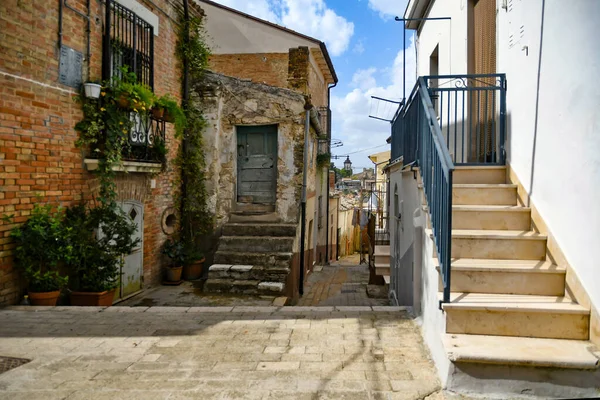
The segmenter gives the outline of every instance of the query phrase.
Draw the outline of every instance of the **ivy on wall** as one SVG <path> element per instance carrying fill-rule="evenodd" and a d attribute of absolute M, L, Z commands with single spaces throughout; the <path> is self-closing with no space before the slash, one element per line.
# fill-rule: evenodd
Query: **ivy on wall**
<path fill-rule="evenodd" d="M 206 180 L 206 165 L 203 138 L 203 133 L 206 127 L 206 122 L 201 111 L 194 107 L 191 103 L 187 102 L 182 106 L 187 120 L 187 125 L 183 132 L 181 145 L 175 162 L 180 169 L 181 173 L 178 197 L 181 214 L 181 240 L 187 243 L 195 243 L 201 236 L 211 232 L 214 224 L 214 216 L 208 211 L 207 201 L 208 197 L 205 184 Z M 177 55 L 183 66 L 187 64 L 188 74 L 188 82 L 193 86 L 200 84 L 203 80 L 204 72 L 207 68 L 210 51 L 205 41 L 202 17 L 192 16 L 186 19 L 183 15 L 178 34 L 177 49 Z"/>

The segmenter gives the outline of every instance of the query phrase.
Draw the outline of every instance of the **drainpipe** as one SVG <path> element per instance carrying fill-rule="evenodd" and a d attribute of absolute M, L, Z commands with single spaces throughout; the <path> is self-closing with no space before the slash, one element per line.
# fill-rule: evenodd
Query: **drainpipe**
<path fill-rule="evenodd" d="M 326 209 L 326 255 L 325 265 L 329 265 L 330 256 L 329 258 L 330 248 L 329 244 L 330 216 L 329 214 L 330 212 L 329 198 L 330 194 L 330 175 L 329 177 L 330 166 L 327 166 L 326 189 L 326 196 L 327 200 Z M 328 149 L 331 153 L 331 115 L 328 115 L 326 132 L 327 132 L 328 145 Z M 337 78 L 336 81 L 332 86 L 328 86 L 328 97 L 327 99 L 328 113 L 331 114 L 330 102 L 331 94 L 331 89 L 337 86 Z"/>
<path fill-rule="evenodd" d="M 182 169 L 181 174 L 182 181 L 181 184 L 181 190 L 180 231 L 184 239 L 188 233 L 189 233 L 191 238 L 191 232 L 187 232 L 186 233 L 187 221 L 184 221 L 184 215 L 185 201 L 187 194 L 187 176 Z M 189 91 L 190 87 L 189 82 L 189 61 L 187 55 L 183 57 L 182 97 L 182 104 L 184 111 L 187 110 L 189 99 Z M 189 5 L 188 0 L 183 0 L 184 12 L 184 23 L 185 27 L 184 36 L 185 43 L 189 42 L 189 25 L 188 23 L 190 18 L 189 11 Z M 187 153 L 188 144 L 187 135 L 187 127 L 185 130 L 181 144 L 184 157 Z"/>
<path fill-rule="evenodd" d="M 307 98 L 304 109 L 306 110 L 304 143 L 303 154 L 303 178 L 301 200 L 301 222 L 300 255 L 300 265 L 299 288 L 299 293 L 302 297 L 304 290 L 304 262 L 306 227 L 306 212 L 307 190 L 307 177 L 308 157 L 308 153 L 310 130 L 310 121 L 312 105 Z"/>

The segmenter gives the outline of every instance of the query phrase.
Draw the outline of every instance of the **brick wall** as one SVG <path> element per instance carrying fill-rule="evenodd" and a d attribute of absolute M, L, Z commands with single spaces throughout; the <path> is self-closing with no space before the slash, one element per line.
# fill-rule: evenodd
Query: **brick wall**
<path fill-rule="evenodd" d="M 15 224 L 26 221 L 35 202 L 58 204 L 67 206 L 91 195 L 95 177 L 84 169 L 82 152 L 75 145 L 78 135 L 73 126 L 83 117 L 80 107 L 74 100 L 79 90 L 58 83 L 59 58 L 58 43 L 58 2 L 47 3 L 34 0 L 5 0 L 0 2 L 0 98 L 0 215 L 13 214 Z M 150 189 L 150 178 L 141 174 L 122 175 L 117 178 L 120 182 L 131 178 L 148 191 L 144 202 L 145 213 L 144 234 L 144 279 L 146 284 L 158 283 L 161 271 L 160 246 L 166 237 L 159 226 L 162 212 L 173 203 L 173 180 L 176 173 L 170 162 L 167 171 L 151 178 L 156 180 L 156 188 Z M 167 15 L 140 0 L 143 5 L 160 18 L 160 35 L 155 37 L 154 69 L 155 91 L 158 95 L 169 93 L 180 97 L 179 69 L 174 51 L 176 39 L 175 25 L 171 18 L 178 18 L 166 0 L 153 0 Z M 15 225 L 0 222 L 0 305 L 18 302 L 23 292 L 20 279 L 12 264 L 12 244 L 8 234 Z M 103 8 L 100 2 L 91 1 L 91 57 L 89 65 L 89 80 L 98 80 L 101 75 L 102 52 L 101 43 Z M 86 52 L 86 25 L 83 19 L 70 10 L 63 9 L 63 44 L 82 52 Z M 169 126 L 167 137 L 170 160 L 174 158 L 178 143 L 173 137 L 173 128 Z M 70 5 L 85 13 L 85 0 L 71 0 Z M 84 82 L 88 77 L 88 67 L 84 64 Z"/>
<path fill-rule="evenodd" d="M 213 71 L 225 75 L 245 79 L 250 79 L 254 82 L 285 88 L 287 87 L 288 69 L 288 53 L 260 53 L 258 54 L 219 54 L 211 55 L 209 62 L 209 68 Z"/>

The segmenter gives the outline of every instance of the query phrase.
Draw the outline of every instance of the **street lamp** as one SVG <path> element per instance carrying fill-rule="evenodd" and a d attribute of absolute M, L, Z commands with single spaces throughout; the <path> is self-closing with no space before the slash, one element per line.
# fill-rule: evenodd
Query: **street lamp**
<path fill-rule="evenodd" d="M 352 163 L 349 158 L 349 156 L 347 156 L 347 158 L 344 162 L 344 170 L 347 171 L 352 171 Z"/>

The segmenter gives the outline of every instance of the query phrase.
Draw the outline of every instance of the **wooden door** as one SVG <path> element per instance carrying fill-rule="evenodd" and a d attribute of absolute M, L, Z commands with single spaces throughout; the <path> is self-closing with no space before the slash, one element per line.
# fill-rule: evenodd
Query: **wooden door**
<path fill-rule="evenodd" d="M 119 288 L 115 295 L 118 298 L 124 298 L 142 289 L 143 263 L 143 205 L 135 201 L 127 201 L 120 204 L 121 208 L 129 220 L 135 225 L 136 229 L 132 236 L 135 239 L 140 239 L 138 244 L 129 255 L 124 255 L 124 262 L 121 271 Z"/>
<path fill-rule="evenodd" d="M 473 7 L 473 65 L 475 74 L 496 74 L 496 0 L 475 0 Z M 472 109 L 476 115 L 476 124 L 475 128 L 476 136 L 474 141 L 475 161 L 480 162 L 493 162 L 495 151 L 495 136 L 493 130 L 494 96 L 492 90 L 471 93 L 472 99 Z M 472 81 L 475 86 L 494 86 L 496 78 L 483 78 Z"/>
<path fill-rule="evenodd" d="M 237 185 L 237 202 L 242 203 L 265 204 L 275 204 L 276 196 L 277 170 L 277 125 L 268 126 L 238 127 L 237 132 L 238 161 L 237 166 L 238 180 Z"/>

